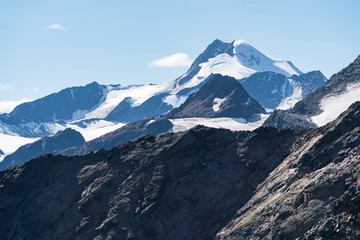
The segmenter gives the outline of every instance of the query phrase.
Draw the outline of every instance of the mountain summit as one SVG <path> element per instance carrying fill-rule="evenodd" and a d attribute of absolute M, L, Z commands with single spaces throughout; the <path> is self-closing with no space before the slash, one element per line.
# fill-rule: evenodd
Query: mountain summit
<path fill-rule="evenodd" d="M 195 87 L 206 79 L 207 79 L 210 74 L 216 74 L 216 73 L 233 77 L 239 80 L 240 79 L 247 77 L 257 72 L 262 72 L 269 71 L 282 74 L 288 77 L 302 74 L 302 72 L 294 66 L 291 62 L 270 57 L 264 54 L 247 42 L 243 40 L 237 40 L 230 43 L 225 43 L 217 39 L 211 44 L 208 47 L 194 62 L 190 68 L 186 73 L 176 80 L 176 87 L 172 93 L 176 93 L 186 88 Z"/>

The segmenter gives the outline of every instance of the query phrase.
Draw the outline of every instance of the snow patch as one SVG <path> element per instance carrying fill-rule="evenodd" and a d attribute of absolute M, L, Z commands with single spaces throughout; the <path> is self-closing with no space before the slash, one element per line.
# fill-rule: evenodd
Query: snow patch
<path fill-rule="evenodd" d="M 268 114 L 261 114 L 259 120 L 252 122 L 248 122 L 244 119 L 240 118 L 190 118 L 168 119 L 174 125 L 171 131 L 175 132 L 184 131 L 194 127 L 198 125 L 203 125 L 208 127 L 219 128 L 223 128 L 228 129 L 234 131 L 249 130 L 253 130 L 261 126 L 269 116 Z"/>
<path fill-rule="evenodd" d="M 220 107 L 223 102 L 228 98 L 226 97 L 221 99 L 219 98 L 215 98 L 213 101 L 214 105 L 213 106 L 213 110 L 216 112 L 220 110 Z"/>
<path fill-rule="evenodd" d="M 297 82 L 291 79 L 289 79 L 289 83 L 292 87 L 293 88 L 293 92 L 291 96 L 287 97 L 284 96 L 286 96 L 287 80 L 286 82 L 283 86 L 281 91 L 282 91 L 284 97 L 280 103 L 276 108 L 277 109 L 284 110 L 292 108 L 295 104 L 303 98 L 303 93 L 301 85 Z"/>
<path fill-rule="evenodd" d="M 85 128 L 80 127 L 72 123 L 66 125 L 68 126 L 65 127 L 71 128 L 81 133 L 85 140 L 88 141 L 92 140 L 96 138 L 120 128 L 126 124 L 122 123 L 116 123 L 104 120 L 98 120 L 88 124 L 87 123 Z"/>
<path fill-rule="evenodd" d="M 104 118 L 123 100 L 127 97 L 131 97 L 133 101 L 133 106 L 139 106 L 148 99 L 153 96 L 162 93 L 170 91 L 174 83 L 164 83 L 166 84 L 155 85 L 151 84 L 147 85 L 129 86 L 119 87 L 121 86 L 115 87 L 109 87 L 107 95 L 105 100 L 101 103 L 99 107 L 90 112 L 86 114 L 85 119 L 100 118 Z"/>
<path fill-rule="evenodd" d="M 14 152 L 20 147 L 23 145 L 34 142 L 40 138 L 28 138 L 22 137 L 15 135 L 11 135 L 0 133 L 0 148 L 4 153 L 4 155 L 1 155 L 0 161 L 1 161 L 8 155 Z"/>
<path fill-rule="evenodd" d="M 175 108 L 179 107 L 182 104 L 186 101 L 187 97 L 188 96 L 184 96 L 174 95 L 172 94 L 167 96 L 163 99 L 163 103 L 164 102 L 174 107 Z"/>
<path fill-rule="evenodd" d="M 79 110 L 75 111 L 72 115 L 72 120 L 70 121 L 74 121 L 79 120 L 84 118 L 85 116 L 89 111 L 87 110 Z"/>
<path fill-rule="evenodd" d="M 339 115 L 350 107 L 352 103 L 357 102 L 355 101 L 360 101 L 360 84 L 359 83 L 348 86 L 346 92 L 339 95 L 331 96 L 331 95 L 321 100 L 320 105 L 321 110 L 323 110 L 321 114 L 311 117 L 312 122 L 319 126 L 323 126 L 331 121 L 335 120 Z"/>

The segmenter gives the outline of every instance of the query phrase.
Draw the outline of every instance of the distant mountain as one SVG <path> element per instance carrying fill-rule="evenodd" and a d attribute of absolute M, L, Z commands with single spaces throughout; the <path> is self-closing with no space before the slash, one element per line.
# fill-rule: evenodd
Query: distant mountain
<path fill-rule="evenodd" d="M 215 40 L 195 60 L 187 72 L 173 81 L 163 84 L 131 85 L 127 86 L 113 85 L 104 86 L 95 82 L 82 87 L 71 87 L 37 100 L 19 105 L 11 113 L 0 115 L 0 132 L 7 134 L 15 134 L 25 137 L 39 137 L 50 136 L 61 130 L 70 127 L 76 122 L 105 120 L 114 123 L 128 123 L 142 119 L 155 118 L 167 114 L 171 109 L 176 108 L 183 104 L 190 95 L 198 91 L 212 74 L 220 74 L 229 76 L 241 81 L 255 73 L 271 71 L 275 74 L 281 74 L 287 78 L 280 81 L 276 78 L 269 80 L 268 76 L 260 77 L 255 85 L 250 80 L 244 81 L 245 88 L 252 98 L 258 99 L 261 104 L 267 108 L 274 108 L 279 101 L 283 109 L 289 107 L 304 96 L 304 93 L 313 91 L 317 87 L 310 84 L 301 86 L 302 94 L 297 94 L 299 89 L 295 83 L 301 80 L 288 80 L 291 79 L 301 79 L 304 75 L 290 62 L 277 59 L 267 56 L 243 40 L 238 40 L 231 43 L 225 43 L 219 40 Z M 258 91 L 264 91 L 266 97 L 260 98 L 251 96 L 255 91 L 259 97 Z M 279 94 L 286 86 L 287 94 L 293 93 L 293 95 Z M 281 104 L 289 96 L 291 104 Z M 319 73 L 319 79 L 314 80 L 316 86 L 322 78 Z M 270 83 L 261 83 L 262 79 Z M 79 130 L 87 131 L 85 127 Z M 269 89 L 274 86 L 277 88 Z"/>
<path fill-rule="evenodd" d="M 150 135 L 156 136 L 170 131 L 173 126 L 171 122 L 167 119 L 158 119 L 154 120 L 148 119 L 144 119 L 130 123 L 114 131 L 87 142 L 80 145 L 67 148 L 63 148 L 53 153 L 69 156 L 79 155 L 83 155 L 88 153 L 92 151 L 96 151 L 100 149 L 110 150 L 112 148 L 120 144 L 133 140 L 137 139 L 143 136 Z"/>
<path fill-rule="evenodd" d="M 33 143 L 27 144 L 21 147 L 13 153 L 5 157 L 3 161 L 0 164 L 0 170 L 15 166 L 20 165 L 38 156 L 47 154 L 52 153 L 56 151 L 79 145 L 85 143 L 85 140 L 82 135 L 78 132 L 72 129 L 64 129 L 66 130 L 60 131 L 51 137 L 45 137 Z"/>
<path fill-rule="evenodd" d="M 276 108 L 283 109 L 287 109 L 292 107 L 300 100 L 310 93 L 325 85 L 327 81 L 326 77 L 319 71 L 314 71 L 305 74 L 297 75 L 293 75 L 289 77 L 279 73 L 269 72 L 261 72 L 255 73 L 249 77 L 241 80 L 240 81 L 250 96 L 257 100 L 264 108 L 272 110 Z"/>
<path fill-rule="evenodd" d="M 3 155 L 4 153 L 0 148 L 0 155 Z"/>
<path fill-rule="evenodd" d="M 105 119 L 110 121 L 123 122 L 131 122 L 136 121 L 140 119 L 144 119 L 148 118 L 159 117 L 173 108 L 170 104 L 163 102 L 163 98 L 168 95 L 164 94 L 160 94 L 149 98 L 144 102 L 138 106 L 133 106 L 133 102 L 131 97 L 127 97 L 122 101 L 109 113 Z"/>
<path fill-rule="evenodd" d="M 106 94 L 105 86 L 100 85 L 95 82 L 82 87 L 71 87 L 63 90 L 57 93 L 54 93 L 39 99 L 21 104 L 14 109 L 10 114 L 2 114 L 0 120 L 9 124 L 20 124 L 28 121 L 37 122 L 49 122 L 59 120 L 75 120 L 83 118 L 86 112 L 88 112 L 99 104 Z"/>
<path fill-rule="evenodd" d="M 221 117 L 244 118 L 242 119 L 250 120 L 255 114 L 266 113 L 263 107 L 254 99 L 249 96 L 249 95 L 239 82 L 234 78 L 217 74 L 215 74 L 210 76 L 204 85 L 199 90 L 188 97 L 184 104 L 179 107 L 172 110 L 165 117 L 172 118 L 206 117 L 205 118 Z"/>
<path fill-rule="evenodd" d="M 360 122 L 360 102 L 354 104 L 334 121 L 319 129 L 299 130 L 281 130 L 265 127 L 252 131 L 233 132 L 225 129 L 215 129 L 199 126 L 188 131 L 156 137 L 147 136 L 118 146 L 108 151 L 102 150 L 83 156 L 68 157 L 47 155 L 30 161 L 23 165 L 0 172 L 0 235 L 2 239 L 35 239 L 40 240 L 71 239 L 140 239 L 145 240 L 162 239 L 166 240 L 183 239 L 216 240 L 263 239 L 360 239 L 360 180 L 359 148 Z"/>
<path fill-rule="evenodd" d="M 266 126 L 270 126 L 282 129 L 285 128 L 292 128 L 297 129 L 322 126 L 336 118 L 353 103 L 360 100 L 360 55 L 354 62 L 330 78 L 326 85 L 308 95 L 303 99 L 297 103 L 296 103 L 294 107 L 285 111 L 278 110 L 272 113 L 272 115 L 268 118 L 264 124 Z"/>

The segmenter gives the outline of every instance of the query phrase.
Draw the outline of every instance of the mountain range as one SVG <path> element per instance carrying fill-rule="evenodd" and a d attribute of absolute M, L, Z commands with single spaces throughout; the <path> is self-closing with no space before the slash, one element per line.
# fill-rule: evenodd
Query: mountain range
<path fill-rule="evenodd" d="M 0 221 L 0 235 L 6 239 L 205 239 L 358 239 L 360 235 L 359 207 L 360 147 L 360 102 L 357 102 L 334 121 L 320 128 L 305 130 L 281 130 L 265 127 L 250 131 L 233 132 L 229 130 L 209 128 L 199 126 L 184 132 L 168 133 L 158 137 L 146 136 L 135 141 L 122 144 L 108 151 L 102 150 L 83 156 L 72 157 L 45 155 L 17 167 L 0 172 Z"/>
<path fill-rule="evenodd" d="M 268 57 L 243 40 L 226 43 L 216 39 L 193 63 L 187 72 L 173 81 L 164 84 L 132 85 L 101 85 L 95 82 L 81 87 L 71 87 L 37 100 L 19 105 L 11 113 L 0 115 L 0 143 L 9 143 L 0 145 L 0 189 L 0 239 L 166 239 L 212 239 L 216 240 L 257 239 L 360 239 L 360 233 L 360 164 L 360 56 L 351 64 L 327 80 L 320 71 L 303 73 L 290 62 Z"/>
<path fill-rule="evenodd" d="M 8 134 L 17 134 L 24 137 L 42 137 L 51 135 L 72 125 L 82 121 L 97 123 L 100 119 L 111 123 L 116 122 L 127 123 L 147 118 L 158 117 L 181 105 L 193 93 L 199 90 L 212 74 L 219 74 L 232 77 L 240 81 L 247 92 L 267 109 L 274 109 L 280 105 L 284 108 L 292 107 L 294 103 L 304 97 L 306 93 L 312 92 L 325 84 L 327 80 L 320 72 L 304 74 L 290 62 L 269 57 L 259 51 L 248 43 L 242 40 L 235 41 L 231 43 L 225 43 L 219 40 L 215 40 L 206 49 L 193 63 L 187 72 L 175 80 L 164 84 L 134 85 L 125 86 L 117 85 L 101 85 L 95 82 L 82 87 L 71 87 L 37 100 L 17 106 L 11 113 L 0 115 L 0 132 Z M 263 92 L 266 96 L 265 98 L 258 94 L 251 95 L 255 93 Z M 263 84 L 252 85 L 255 82 L 262 82 Z M 308 80 L 313 84 L 305 85 Z M 254 74 L 261 72 L 269 72 L 263 74 Z M 248 80 L 244 79 L 252 76 Z M 276 73 L 276 77 L 272 76 Z"/>
<path fill-rule="evenodd" d="M 266 111 L 271 111 L 276 108 L 286 109 L 291 107 L 305 96 L 323 86 L 328 81 L 320 71 L 311 72 L 304 74 L 290 62 L 269 57 L 262 53 L 246 42 L 242 40 L 226 43 L 215 39 L 193 63 L 187 72 L 175 80 L 165 84 L 133 85 L 126 86 L 116 85 L 101 85 L 95 82 L 82 87 L 71 87 L 37 100 L 17 106 L 11 113 L 0 115 L 0 131 L 4 136 L 16 135 L 36 140 L 42 137 L 52 137 L 56 132 L 71 128 L 81 133 L 90 146 L 118 128 L 121 133 L 130 131 L 132 127 L 155 118 L 169 119 L 172 127 L 157 127 L 156 134 L 185 130 L 200 124 L 212 127 L 222 127 L 234 130 L 252 130 L 261 125 L 267 117 Z M 18 154 L 24 152 L 22 148 L 16 152 L 6 149 L 6 154 L 1 158 L 7 158 L 5 162 L 0 165 L 0 169 L 10 165 L 4 164 L 16 154 L 20 164 L 41 152 L 35 150 L 33 155 Z M 138 134 L 129 134 L 114 141 L 110 141 L 109 146 L 113 147 L 125 141 L 132 140 L 147 133 L 146 128 L 137 129 Z M 92 147 L 83 147 L 82 153 L 99 149 Z M 26 149 L 32 149 L 30 143 Z M 57 149 L 54 153 L 66 149 Z M 79 151 L 74 149 L 71 155 Z M 126 124 L 131 125 L 119 129 Z"/>

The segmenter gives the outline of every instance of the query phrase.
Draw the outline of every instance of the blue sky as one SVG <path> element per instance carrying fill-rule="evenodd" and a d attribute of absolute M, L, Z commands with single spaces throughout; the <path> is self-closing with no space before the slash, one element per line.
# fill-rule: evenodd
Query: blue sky
<path fill-rule="evenodd" d="M 228 42 L 237 39 L 244 39 L 264 53 L 273 57 L 292 61 L 303 72 L 319 69 L 328 77 L 349 64 L 360 54 L 360 13 L 360 1 L 356 0 L 339 1 L 303 0 L 294 1 L 242 0 L 201 1 L 119 0 L 71 0 L 31 0 L 1 0 L 0 5 L 0 101 L 12 101 L 26 98 L 35 99 L 70 86 L 84 85 L 93 81 L 105 84 L 125 84 L 158 83 L 170 81 L 187 71 L 187 66 L 164 66 L 155 60 L 178 53 L 175 57 L 182 59 L 183 65 L 194 59 L 216 38 Z"/>

